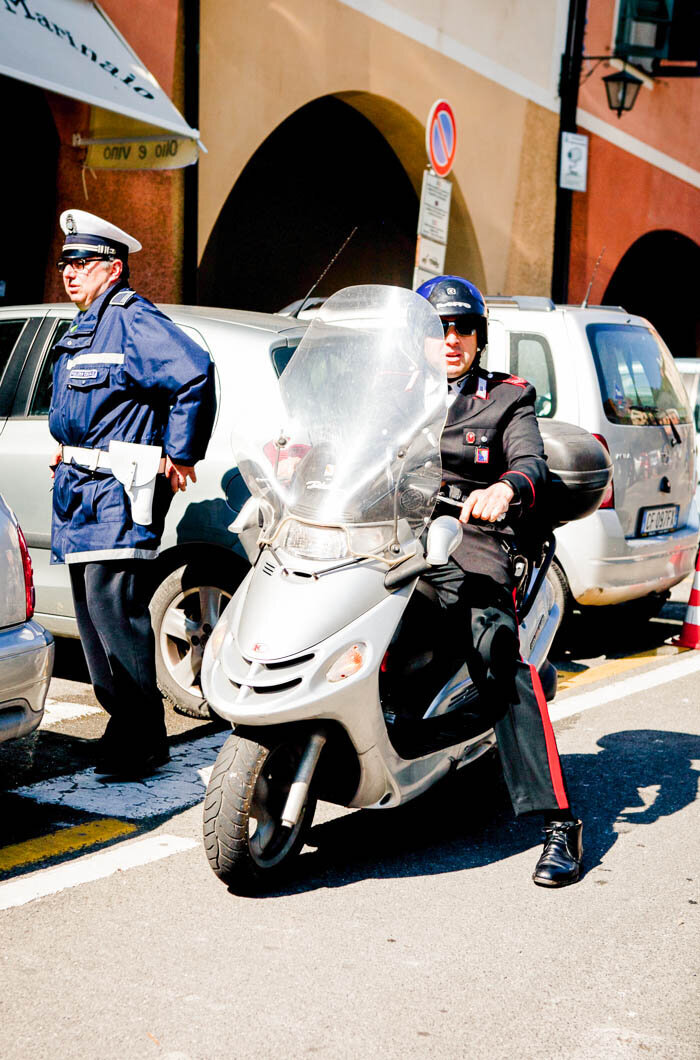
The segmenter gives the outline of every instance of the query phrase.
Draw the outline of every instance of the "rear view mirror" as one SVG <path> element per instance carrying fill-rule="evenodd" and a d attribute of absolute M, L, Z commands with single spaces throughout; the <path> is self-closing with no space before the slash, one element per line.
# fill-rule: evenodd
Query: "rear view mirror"
<path fill-rule="evenodd" d="M 229 531 L 239 535 L 252 527 L 259 528 L 260 523 L 259 516 L 260 506 L 260 498 L 251 496 L 247 499 L 242 508 L 234 520 L 228 527 Z"/>
<path fill-rule="evenodd" d="M 459 546 L 462 540 L 463 534 L 462 526 L 457 519 L 451 516 L 440 516 L 432 522 L 428 531 L 426 560 L 430 567 L 444 565 Z"/>

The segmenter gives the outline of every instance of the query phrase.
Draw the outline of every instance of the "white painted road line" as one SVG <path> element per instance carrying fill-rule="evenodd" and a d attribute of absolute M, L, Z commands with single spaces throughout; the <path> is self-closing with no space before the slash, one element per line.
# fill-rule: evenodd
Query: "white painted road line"
<path fill-rule="evenodd" d="M 13 793 L 41 803 L 60 805 L 104 816 L 125 819 L 139 819 L 176 812 L 196 804 L 204 798 L 209 772 L 220 749 L 230 732 L 224 731 L 171 749 L 172 760 L 150 776 L 138 781 L 109 782 L 97 776 L 92 768 L 14 789 Z"/>
<path fill-rule="evenodd" d="M 549 711 L 550 719 L 554 722 L 632 695 L 645 695 L 649 690 L 669 682 L 700 672 L 700 653 L 692 653 L 673 662 L 668 663 L 654 670 L 610 684 L 596 690 L 570 695 L 551 706 Z M 700 690 L 697 698 L 700 703 Z"/>
<path fill-rule="evenodd" d="M 0 883 L 0 910 L 12 908 L 85 883 L 105 878 L 116 872 L 151 863 L 197 846 L 197 840 L 169 835 L 158 835 L 116 846 L 92 855 L 86 855 L 68 863 L 39 871 L 15 880 Z"/>
<path fill-rule="evenodd" d="M 44 713 L 40 727 L 42 729 L 46 729 L 65 721 L 101 713 L 101 707 L 94 705 L 60 701 L 47 698 Z"/>

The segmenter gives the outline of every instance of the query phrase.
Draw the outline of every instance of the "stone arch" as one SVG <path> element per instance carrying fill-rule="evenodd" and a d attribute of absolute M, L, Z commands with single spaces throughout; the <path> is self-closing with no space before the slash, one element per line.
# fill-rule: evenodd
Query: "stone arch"
<path fill-rule="evenodd" d="M 410 286 L 412 281 L 419 196 L 425 161 L 424 127 L 402 107 L 369 93 L 347 92 L 317 98 L 295 111 L 267 136 L 242 170 L 217 218 L 202 256 L 198 280 L 199 303 L 271 311 L 305 295 L 356 224 L 357 231 L 316 292 L 323 295 L 353 283 L 379 282 Z M 459 188 L 454 182 L 446 271 L 463 272 L 483 285 L 483 266 L 469 215 Z"/>
<path fill-rule="evenodd" d="M 642 235 L 628 249 L 619 262 L 609 282 L 603 297 L 604 304 L 621 305 L 630 312 L 645 316 L 655 326 L 674 355 L 678 357 L 694 357 L 700 355 L 700 316 L 697 297 L 697 281 L 700 274 L 700 246 L 687 236 L 672 230 L 655 230 Z"/>
<path fill-rule="evenodd" d="M 56 225 L 55 212 L 59 139 L 52 113 L 43 90 L 30 84 L 0 75 L 0 98 L 2 106 L 6 155 L 2 168 L 3 233 L 0 243 L 0 304 L 41 303 L 44 299 L 45 273 Z"/>

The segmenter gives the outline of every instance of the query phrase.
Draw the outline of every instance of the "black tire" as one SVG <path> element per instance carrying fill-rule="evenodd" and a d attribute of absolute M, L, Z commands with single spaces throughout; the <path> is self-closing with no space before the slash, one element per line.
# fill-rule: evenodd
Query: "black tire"
<path fill-rule="evenodd" d="M 204 647 L 221 613 L 233 594 L 242 577 L 236 569 L 221 564 L 218 570 L 211 564 L 188 563 L 168 573 L 153 594 L 150 605 L 151 618 L 155 639 L 156 674 L 160 691 L 177 712 L 195 718 L 211 718 L 210 710 L 202 694 L 200 679 L 201 664 Z"/>
<path fill-rule="evenodd" d="M 291 831 L 281 824 L 280 817 L 304 747 L 276 741 L 269 748 L 234 734 L 227 739 L 215 762 L 204 801 L 203 824 L 204 847 L 213 872 L 236 893 L 248 893 L 280 877 L 301 848 L 315 813 L 316 798 L 310 793 L 297 824 Z"/>
<path fill-rule="evenodd" d="M 573 598 L 568 581 L 562 569 L 554 558 L 547 573 L 547 578 L 554 591 L 554 598 L 560 612 L 560 620 L 557 633 L 561 632 L 570 619 L 573 603 Z"/>

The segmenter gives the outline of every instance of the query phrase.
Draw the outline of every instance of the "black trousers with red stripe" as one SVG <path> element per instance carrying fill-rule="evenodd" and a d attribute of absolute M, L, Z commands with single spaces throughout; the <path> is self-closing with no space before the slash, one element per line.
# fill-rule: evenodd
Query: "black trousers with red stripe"
<path fill-rule="evenodd" d="M 539 676 L 535 669 L 521 659 L 517 623 L 512 596 L 506 587 L 487 576 L 464 571 L 451 559 L 446 565 L 432 570 L 422 577 L 433 586 L 442 607 L 446 609 L 455 650 L 463 654 L 482 699 L 492 717 L 505 779 L 515 813 L 519 815 L 536 812 L 553 813 L 569 810 L 569 800 L 556 742 Z"/>

